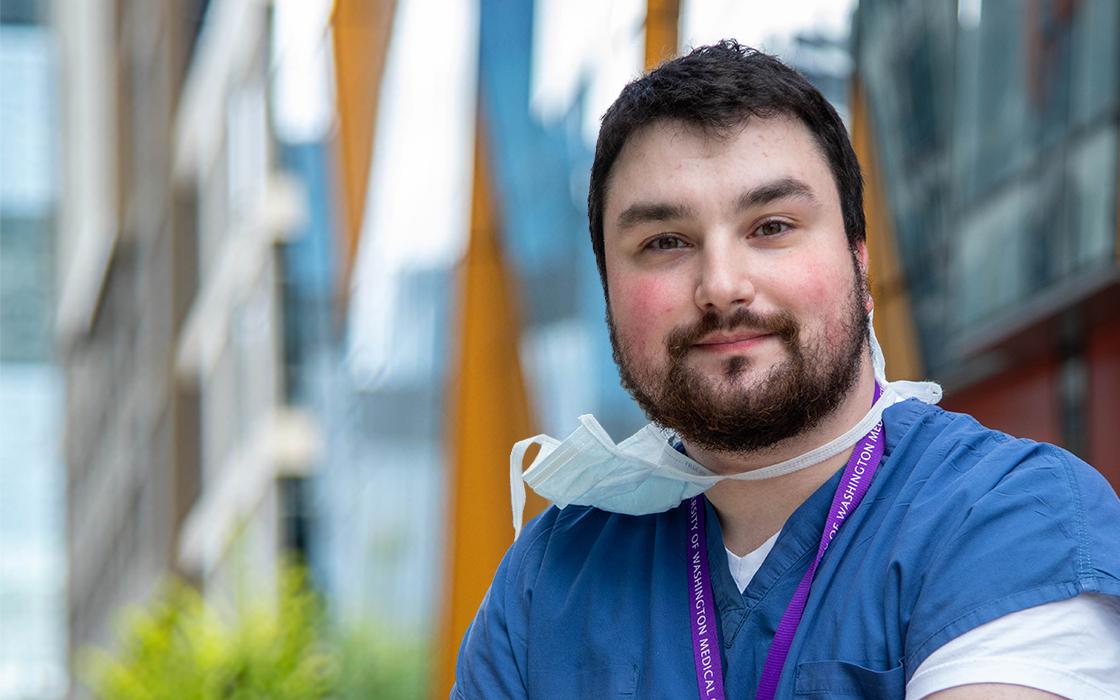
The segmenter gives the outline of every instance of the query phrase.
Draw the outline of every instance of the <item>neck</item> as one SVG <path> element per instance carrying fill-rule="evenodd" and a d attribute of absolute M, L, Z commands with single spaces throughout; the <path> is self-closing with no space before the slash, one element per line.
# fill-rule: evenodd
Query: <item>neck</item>
<path fill-rule="evenodd" d="M 710 489 L 706 495 L 719 516 L 724 536 L 725 547 L 740 556 L 755 549 L 781 528 L 785 521 L 794 510 L 847 462 L 851 452 L 849 448 L 820 463 L 786 475 L 755 481 L 724 480 Z M 762 450 L 742 453 L 713 452 L 684 443 L 688 454 L 698 462 L 717 474 L 729 475 L 755 470 L 796 457 L 828 442 L 845 432 L 862 419 L 873 402 L 875 381 L 869 358 L 865 358 L 855 385 L 835 411 L 812 429 Z"/>

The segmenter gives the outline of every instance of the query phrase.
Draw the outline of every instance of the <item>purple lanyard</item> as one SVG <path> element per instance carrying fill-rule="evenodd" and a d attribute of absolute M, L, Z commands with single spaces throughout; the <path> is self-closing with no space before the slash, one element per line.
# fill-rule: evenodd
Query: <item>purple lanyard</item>
<path fill-rule="evenodd" d="M 830 508 L 815 558 L 803 577 L 781 619 L 769 649 L 755 700 L 772 700 L 795 633 L 804 611 L 813 578 L 824 553 L 844 522 L 858 507 L 869 486 L 883 455 L 883 424 L 881 420 L 857 444 L 845 468 Z M 725 696 L 716 623 L 717 612 L 714 604 L 706 545 L 706 511 L 701 494 L 689 500 L 687 550 L 689 565 L 689 602 L 695 667 L 701 699 L 724 700 Z M 875 402 L 882 390 L 876 385 Z"/>

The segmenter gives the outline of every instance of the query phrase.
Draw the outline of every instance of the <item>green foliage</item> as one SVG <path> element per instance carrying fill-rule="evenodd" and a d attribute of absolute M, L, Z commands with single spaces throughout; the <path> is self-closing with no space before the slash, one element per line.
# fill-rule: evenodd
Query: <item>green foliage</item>
<path fill-rule="evenodd" d="M 111 700 L 339 700 L 354 698 L 401 700 L 425 697 L 426 686 L 425 647 L 418 641 L 411 641 L 365 626 L 337 636 L 328 631 L 320 602 L 307 586 L 304 572 L 292 567 L 282 574 L 279 595 L 269 604 L 240 611 L 231 622 L 225 619 L 194 590 L 181 582 L 169 582 L 158 597 L 143 608 L 131 609 L 124 618 L 116 654 L 100 649 L 86 650 L 81 660 L 83 676 L 97 698 Z"/>
<path fill-rule="evenodd" d="M 350 629 L 340 639 L 340 691 L 338 697 L 347 700 L 372 698 L 383 699 L 427 698 L 429 668 L 426 663 L 432 650 L 419 638 L 404 638 L 399 635 L 377 634 L 378 626 L 367 625 Z"/>

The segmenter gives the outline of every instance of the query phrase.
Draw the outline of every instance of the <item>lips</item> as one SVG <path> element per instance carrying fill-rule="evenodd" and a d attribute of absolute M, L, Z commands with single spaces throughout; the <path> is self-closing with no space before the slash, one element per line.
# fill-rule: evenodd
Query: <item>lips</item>
<path fill-rule="evenodd" d="M 772 336 L 770 333 L 751 331 L 728 333 L 718 333 L 710 334 L 694 344 L 697 349 L 709 351 L 722 351 L 747 349 Z"/>
<path fill-rule="evenodd" d="M 797 335 L 797 324 L 789 314 L 782 312 L 763 314 L 745 307 L 741 307 L 728 314 L 721 314 L 711 310 L 693 324 L 674 328 L 666 338 L 666 346 L 670 360 L 682 363 L 690 353 L 718 355 L 746 352 L 755 345 L 766 346 L 769 338 L 785 346 L 794 347 Z"/>

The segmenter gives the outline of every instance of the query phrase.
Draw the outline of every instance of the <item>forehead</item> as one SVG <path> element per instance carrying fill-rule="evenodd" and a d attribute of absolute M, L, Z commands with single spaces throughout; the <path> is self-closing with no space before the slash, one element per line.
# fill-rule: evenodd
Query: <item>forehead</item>
<path fill-rule="evenodd" d="M 612 169 L 606 188 L 604 226 L 609 229 L 620 211 L 634 201 L 676 199 L 693 194 L 723 192 L 730 195 L 781 178 L 793 178 L 809 184 L 817 198 L 839 204 L 839 197 L 828 161 L 815 137 L 801 121 L 792 117 L 777 116 L 769 118 L 750 118 L 732 128 L 718 132 L 675 120 L 660 120 L 635 131 L 624 145 Z"/>

